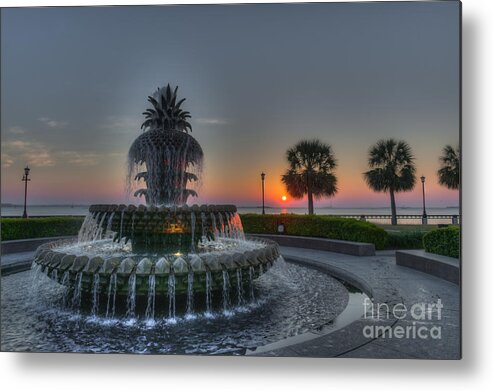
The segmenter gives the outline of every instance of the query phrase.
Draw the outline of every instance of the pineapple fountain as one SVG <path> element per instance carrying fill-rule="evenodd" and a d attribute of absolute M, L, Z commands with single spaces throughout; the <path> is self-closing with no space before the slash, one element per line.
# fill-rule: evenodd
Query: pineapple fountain
<path fill-rule="evenodd" d="M 78 311 L 89 311 L 91 315 L 113 317 L 121 313 L 132 319 L 141 314 L 152 320 L 157 314 L 158 308 L 172 319 L 177 313 L 190 315 L 200 310 L 209 313 L 215 310 L 228 311 L 236 305 L 244 305 L 255 297 L 253 281 L 269 269 L 279 257 L 279 250 L 276 243 L 264 240 L 246 240 L 240 218 L 234 205 L 187 205 L 188 198 L 196 197 L 204 153 L 199 143 L 191 136 L 190 113 L 181 109 L 185 99 L 177 100 L 177 90 L 168 85 L 147 98 L 152 106 L 144 112 L 143 133 L 133 142 L 128 154 L 128 188 L 133 188 L 134 183 L 143 183 L 144 187 L 137 189 L 133 196 L 143 198 L 146 205 L 92 205 L 76 240 L 51 242 L 38 247 L 33 263 L 34 267 L 65 287 L 63 305 Z"/>

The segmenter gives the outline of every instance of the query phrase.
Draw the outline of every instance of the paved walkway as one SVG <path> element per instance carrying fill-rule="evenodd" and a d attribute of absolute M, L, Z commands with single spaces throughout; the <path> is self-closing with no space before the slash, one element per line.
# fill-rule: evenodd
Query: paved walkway
<path fill-rule="evenodd" d="M 358 257 L 322 251 L 285 247 L 281 247 L 281 252 L 286 259 L 323 269 L 356 285 L 373 298 L 373 317 L 367 307 L 368 315 L 344 328 L 318 338 L 259 354 L 265 356 L 351 357 L 368 358 L 405 358 L 456 359 L 460 358 L 460 290 L 457 285 L 408 268 L 395 265 L 395 258 L 391 252 L 383 252 L 371 257 Z M 435 306 L 426 308 L 422 318 L 422 304 Z M 377 307 L 380 303 L 380 316 L 377 316 Z M 391 312 L 395 309 L 395 315 Z"/>

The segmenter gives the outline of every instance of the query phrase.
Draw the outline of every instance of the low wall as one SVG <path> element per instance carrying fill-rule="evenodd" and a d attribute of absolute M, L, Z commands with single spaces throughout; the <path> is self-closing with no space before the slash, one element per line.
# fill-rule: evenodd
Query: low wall
<path fill-rule="evenodd" d="M 400 250 L 396 252 L 396 264 L 402 266 L 409 267 L 445 280 L 459 285 L 460 279 L 460 263 L 458 259 L 435 254 L 429 253 L 422 250 Z"/>
<path fill-rule="evenodd" d="M 249 236 L 270 239 L 282 246 L 303 248 L 326 251 L 358 256 L 371 256 L 375 255 L 375 246 L 370 243 L 364 243 L 347 241 L 330 239 L 299 236 L 281 235 L 257 234 L 247 235 Z"/>
<path fill-rule="evenodd" d="M 2 277 L 21 272 L 31 269 L 32 263 L 32 259 L 28 259 L 30 260 L 23 260 L 18 262 L 5 265 L 1 265 L 0 273 Z"/>

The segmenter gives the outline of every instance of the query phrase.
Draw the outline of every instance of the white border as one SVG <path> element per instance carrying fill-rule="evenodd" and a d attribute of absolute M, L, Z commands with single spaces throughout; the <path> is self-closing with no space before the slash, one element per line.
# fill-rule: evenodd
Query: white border
<path fill-rule="evenodd" d="M 324 359 L 204 357 L 56 354 L 0 354 L 0 383 L 4 389 L 25 389 L 30 386 L 36 389 L 106 390 L 147 390 L 151 389 L 196 390 L 273 390 L 366 389 L 390 390 L 443 389 L 452 390 L 489 389 L 493 383 L 493 319 L 490 302 L 493 273 L 493 255 L 491 250 L 493 213 L 492 206 L 492 167 L 493 125 L 492 121 L 493 103 L 493 0 L 463 0 L 463 230 L 464 258 L 463 289 L 463 361 Z M 127 1 L 30 1 L 0 0 L 0 6 L 16 6 L 142 4 L 161 4 L 172 2 L 150 0 L 145 2 Z M 211 3 L 207 2 L 181 0 L 181 4 Z M 231 3 L 235 1 L 218 1 L 215 3 Z"/>

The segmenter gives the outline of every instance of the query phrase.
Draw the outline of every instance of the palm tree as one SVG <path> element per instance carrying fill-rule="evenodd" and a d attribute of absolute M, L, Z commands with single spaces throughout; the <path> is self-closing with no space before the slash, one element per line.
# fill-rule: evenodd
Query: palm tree
<path fill-rule="evenodd" d="M 416 181 L 414 159 L 410 146 L 404 141 L 399 141 L 392 139 L 380 140 L 369 149 L 368 166 L 371 169 L 363 174 L 368 186 L 375 191 L 380 192 L 387 192 L 390 194 L 392 218 L 392 226 L 397 224 L 395 193 L 413 190 Z"/>
<path fill-rule="evenodd" d="M 306 193 L 308 197 L 308 210 L 310 215 L 314 214 L 314 207 L 313 198 L 318 199 L 335 195 L 337 191 L 337 179 L 333 172 L 337 165 L 335 157 L 331 146 L 318 140 L 302 140 L 287 151 L 286 156 L 290 167 L 282 177 L 282 182 L 286 185 L 287 191 L 294 199 L 302 199 Z"/>
<path fill-rule="evenodd" d="M 455 150 L 451 145 L 446 145 L 442 151 L 442 155 L 439 159 L 441 163 L 441 168 L 438 170 L 439 184 L 445 186 L 450 189 L 458 189 L 460 180 L 460 149 L 459 145 Z"/>

